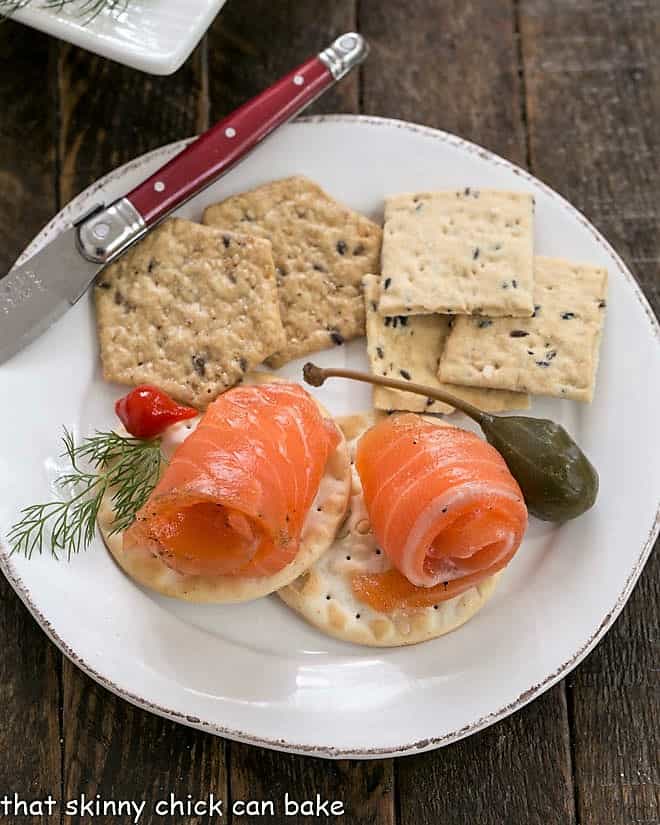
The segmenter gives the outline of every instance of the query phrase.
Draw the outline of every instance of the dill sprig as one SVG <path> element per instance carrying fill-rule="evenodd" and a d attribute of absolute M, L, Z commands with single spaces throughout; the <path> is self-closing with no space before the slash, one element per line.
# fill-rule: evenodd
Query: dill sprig
<path fill-rule="evenodd" d="M 64 451 L 60 457 L 68 459 L 72 469 L 57 478 L 55 484 L 60 490 L 69 494 L 66 499 L 28 506 L 21 511 L 22 518 L 10 529 L 7 537 L 11 552 L 24 555 L 29 559 L 35 552 L 41 554 L 47 541 L 56 559 L 63 552 L 69 561 L 72 556 L 87 548 L 94 538 L 97 518 L 104 495 L 110 490 L 114 516 L 111 533 L 118 533 L 131 525 L 138 510 L 144 505 L 157 482 L 164 462 L 160 439 L 143 440 L 110 432 L 98 432 L 76 445 L 72 433 L 65 429 L 63 436 Z"/>
<path fill-rule="evenodd" d="M 131 0 L 0 0 L 0 17 L 7 16 L 28 6 L 34 4 L 40 8 L 60 11 L 67 6 L 76 6 L 80 16 L 86 18 L 85 22 L 89 22 L 105 10 L 117 15 L 126 10 Z"/>

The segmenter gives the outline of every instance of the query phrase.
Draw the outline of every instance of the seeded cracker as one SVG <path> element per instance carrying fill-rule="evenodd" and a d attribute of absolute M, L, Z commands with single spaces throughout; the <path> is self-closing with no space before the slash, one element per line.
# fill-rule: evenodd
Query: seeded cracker
<path fill-rule="evenodd" d="M 234 196 L 206 209 L 203 220 L 205 224 L 230 230 L 245 231 L 271 240 L 277 275 L 281 314 L 288 343 L 267 361 L 270 366 L 278 367 L 295 358 L 342 343 L 347 340 L 364 335 L 364 307 L 361 285 L 362 275 L 378 270 L 382 231 L 376 224 L 332 199 L 316 184 L 302 177 L 292 177 L 264 185 L 252 191 Z"/>
<path fill-rule="evenodd" d="M 412 315 L 435 313 L 530 317 L 533 310 L 533 199 L 530 194 L 468 188 L 463 190 L 397 195 L 386 198 L 382 258 L 382 290 L 379 308 L 382 315 Z"/>
<path fill-rule="evenodd" d="M 449 336 L 439 370 L 441 381 L 457 381 L 474 386 L 516 390 L 591 402 L 593 396 L 606 303 L 607 271 L 601 268 L 573 263 L 560 259 L 537 257 L 535 263 L 535 315 L 530 319 L 476 318 L 461 318 L 457 320 Z"/>
<path fill-rule="evenodd" d="M 142 241 L 104 271 L 95 290 L 98 329 L 105 380 L 129 384 L 153 383 L 184 403 L 203 408 L 221 392 L 237 383 L 247 371 L 256 366 L 284 343 L 284 331 L 280 319 L 273 262 L 269 244 L 263 239 L 223 232 L 181 219 L 170 219 L 155 229 Z"/>
<path fill-rule="evenodd" d="M 372 374 L 414 382 L 445 390 L 486 410 L 495 411 L 526 408 L 530 405 L 528 396 L 522 393 L 465 387 L 441 383 L 437 377 L 438 363 L 444 349 L 446 339 L 450 330 L 451 317 L 438 315 L 402 316 L 383 316 L 378 313 L 379 277 L 368 274 L 363 280 L 366 306 L 367 346 Z M 432 413 L 451 413 L 454 407 L 415 394 L 377 386 L 374 390 L 374 407 L 383 410 L 403 410 Z"/>

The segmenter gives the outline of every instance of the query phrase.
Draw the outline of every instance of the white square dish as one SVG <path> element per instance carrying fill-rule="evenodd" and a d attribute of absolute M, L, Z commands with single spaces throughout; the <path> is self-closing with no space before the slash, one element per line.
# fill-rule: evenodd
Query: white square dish
<path fill-rule="evenodd" d="M 72 3 L 69 7 L 48 9 L 42 7 L 42 0 L 33 0 L 32 4 L 14 13 L 13 19 L 107 58 L 151 74 L 168 75 L 176 71 L 192 52 L 226 0 L 186 0 L 185 4 L 177 0 L 132 0 L 123 7 L 104 10 L 92 18 L 84 12 L 83 3 Z"/>

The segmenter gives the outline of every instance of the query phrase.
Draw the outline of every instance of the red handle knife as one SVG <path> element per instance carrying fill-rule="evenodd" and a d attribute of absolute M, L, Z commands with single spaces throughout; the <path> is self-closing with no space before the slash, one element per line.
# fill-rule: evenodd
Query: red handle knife
<path fill-rule="evenodd" d="M 109 205 L 98 204 L 24 264 L 13 268 L 0 282 L 0 363 L 44 331 L 83 295 L 100 270 L 117 257 L 167 215 L 237 164 L 260 142 L 278 127 L 299 113 L 364 59 L 368 52 L 367 43 L 358 33 L 346 33 L 317 55 L 303 63 L 266 90 L 221 120 L 133 190 Z"/>

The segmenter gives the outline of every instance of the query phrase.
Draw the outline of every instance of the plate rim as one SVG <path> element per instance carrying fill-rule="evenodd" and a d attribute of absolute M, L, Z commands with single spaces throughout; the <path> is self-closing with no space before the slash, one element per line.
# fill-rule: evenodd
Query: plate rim
<path fill-rule="evenodd" d="M 16 593 L 48 637 L 69 660 L 100 685 L 119 697 L 140 708 L 173 721 L 225 738 L 275 750 L 332 759 L 369 759 L 401 756 L 443 747 L 480 731 L 519 710 L 549 689 L 573 670 L 598 644 L 622 611 L 649 557 L 660 530 L 660 501 L 646 538 L 615 602 L 594 631 L 573 655 L 542 680 L 526 689 L 514 700 L 472 722 L 437 737 L 428 737 L 392 747 L 352 748 L 299 744 L 283 739 L 273 739 L 226 727 L 161 705 L 118 686 L 112 679 L 91 667 L 56 631 L 51 623 L 32 600 L 29 590 L 13 565 L 10 555 L 0 543 L 0 568 Z M 629 284 L 647 319 L 656 344 L 660 346 L 660 323 L 632 272 L 598 229 L 564 197 L 531 173 L 475 143 L 445 131 L 403 120 L 368 115 L 331 114 L 306 116 L 296 119 L 291 125 L 321 124 L 325 122 L 358 124 L 403 129 L 459 147 L 492 163 L 503 166 L 527 182 L 541 189 L 581 223 L 612 259 L 619 272 Z M 60 210 L 37 234 L 19 256 L 18 261 L 43 244 L 51 233 L 65 225 L 77 203 L 90 197 L 115 177 L 119 177 L 162 154 L 169 154 L 188 143 L 192 137 L 162 145 L 112 170 L 87 187 Z"/>

